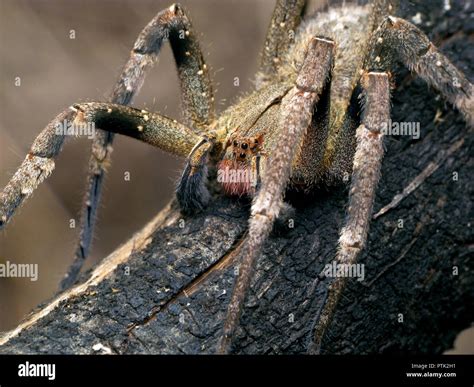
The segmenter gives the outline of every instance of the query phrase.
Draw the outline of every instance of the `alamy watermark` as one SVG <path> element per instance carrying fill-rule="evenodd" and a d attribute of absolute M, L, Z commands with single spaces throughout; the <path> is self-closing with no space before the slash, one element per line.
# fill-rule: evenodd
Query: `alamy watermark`
<path fill-rule="evenodd" d="M 95 135 L 95 123 L 91 122 L 77 123 L 73 121 L 64 120 L 63 122 L 60 122 L 55 125 L 55 135 L 72 136 L 87 136 L 88 139 L 92 139 Z"/>
<path fill-rule="evenodd" d="M 384 135 L 389 136 L 410 136 L 414 139 L 420 139 L 420 122 L 402 122 L 392 121 L 391 119 L 383 123 L 381 131 Z"/>
<path fill-rule="evenodd" d="M 18 377 L 41 377 L 46 378 L 51 381 L 55 379 L 56 372 L 55 364 L 46 363 L 44 364 L 31 363 L 27 361 L 18 365 Z"/>
<path fill-rule="evenodd" d="M 29 278 L 33 282 L 38 281 L 38 264 L 25 264 L 13 263 L 9 261 L 4 262 L 6 263 L 0 263 L 0 278 Z"/>
<path fill-rule="evenodd" d="M 217 181 L 220 183 L 247 183 L 253 185 L 255 185 L 257 181 L 257 171 L 250 168 L 232 168 L 226 167 L 218 170 Z"/>
<path fill-rule="evenodd" d="M 365 278 L 365 268 L 364 264 L 348 264 L 338 263 L 334 261 L 330 264 L 326 264 L 324 268 L 323 273 L 326 277 L 335 277 L 333 278 L 344 277 L 357 278 L 357 281 L 363 281 Z"/>

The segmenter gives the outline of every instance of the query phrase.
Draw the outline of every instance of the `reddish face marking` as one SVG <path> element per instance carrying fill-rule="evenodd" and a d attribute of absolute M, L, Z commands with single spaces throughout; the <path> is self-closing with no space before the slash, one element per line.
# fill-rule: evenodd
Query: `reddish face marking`
<path fill-rule="evenodd" d="M 256 137 L 242 138 L 237 137 L 228 141 L 227 147 L 231 147 L 231 158 L 224 158 L 218 165 L 218 181 L 222 184 L 225 194 L 232 196 L 240 196 L 252 194 L 254 193 L 256 174 L 255 168 L 252 167 L 252 158 L 258 155 L 263 146 L 263 134 Z"/>
<path fill-rule="evenodd" d="M 251 193 L 252 189 L 251 168 L 244 163 L 229 159 L 223 159 L 218 165 L 218 181 L 222 186 L 225 194 L 229 196 L 243 196 Z"/>

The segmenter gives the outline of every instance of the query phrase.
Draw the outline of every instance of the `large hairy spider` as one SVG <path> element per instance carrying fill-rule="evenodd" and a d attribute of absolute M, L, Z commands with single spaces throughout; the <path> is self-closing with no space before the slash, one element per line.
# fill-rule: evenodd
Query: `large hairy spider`
<path fill-rule="evenodd" d="M 111 102 L 76 103 L 57 116 L 38 136 L 25 160 L 2 192 L 0 199 L 0 227 L 4 227 L 18 207 L 54 169 L 54 159 L 60 152 L 65 136 L 56 129 L 63 122 L 79 125 L 90 123 L 103 130 L 97 133 L 93 143 L 88 192 L 83 209 L 81 236 L 74 263 L 62 284 L 63 290 L 75 281 L 89 249 L 103 175 L 114 133 L 126 135 L 186 158 L 185 167 L 177 187 L 176 196 L 183 213 L 190 214 L 204 209 L 210 197 L 207 187 L 209 177 L 216 177 L 226 194 L 253 197 L 248 234 L 240 250 L 240 269 L 228 309 L 218 353 L 229 352 L 242 307 L 258 257 L 275 221 L 282 213 L 284 193 L 289 189 L 310 191 L 321 185 L 332 185 L 351 177 L 347 220 L 340 233 L 339 246 L 335 263 L 353 265 L 366 242 L 373 202 L 383 156 L 384 129 L 390 119 L 391 70 L 396 62 L 402 63 L 436 89 L 465 116 L 468 125 L 474 125 L 474 101 L 472 84 L 429 40 L 419 29 L 407 21 L 394 16 L 394 1 L 375 0 L 366 5 L 346 4 L 301 20 L 306 6 L 306 0 L 278 0 L 272 18 L 262 53 L 255 91 L 216 117 L 213 106 L 214 99 L 209 73 L 194 32 L 184 9 L 176 4 L 159 13 L 141 32 L 115 87 Z M 147 111 L 127 107 L 142 85 L 146 73 L 153 63 L 165 39 L 170 42 L 178 70 L 187 124 Z M 333 281 L 315 329 L 311 353 L 317 351 L 347 281 L 347 277 L 337 277 Z"/>

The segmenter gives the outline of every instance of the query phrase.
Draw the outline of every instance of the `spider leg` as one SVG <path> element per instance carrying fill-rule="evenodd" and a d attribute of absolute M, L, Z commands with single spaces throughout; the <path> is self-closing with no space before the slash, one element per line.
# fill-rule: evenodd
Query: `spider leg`
<path fill-rule="evenodd" d="M 336 264 L 349 265 L 355 264 L 359 253 L 363 248 L 366 242 L 376 187 L 379 179 L 381 164 L 383 156 L 383 134 L 381 130 L 390 117 L 390 89 L 388 72 L 365 72 L 361 83 L 364 90 L 365 103 L 361 126 L 357 127 L 356 138 L 357 144 L 353 162 L 353 168 L 346 222 L 340 233 L 338 253 L 335 260 Z M 341 294 L 347 282 L 347 277 L 336 277 L 329 288 L 328 295 L 315 327 L 314 340 L 308 352 L 319 353 L 321 342 L 324 334 L 331 321 Z"/>
<path fill-rule="evenodd" d="M 397 57 L 408 69 L 414 72 L 437 90 L 464 115 L 466 122 L 474 128 L 474 87 L 461 71 L 454 66 L 448 58 L 438 51 L 425 34 L 415 26 L 407 21 L 389 15 L 381 25 L 375 35 L 372 52 L 369 61 L 373 63 L 378 62 L 378 69 L 387 69 L 387 62 Z"/>
<path fill-rule="evenodd" d="M 207 163 L 209 159 L 209 155 L 214 143 L 214 138 L 206 136 L 197 142 L 187 158 L 183 172 L 176 188 L 176 197 L 181 209 L 182 213 L 187 214 L 191 214 L 197 211 L 201 211 L 209 201 L 210 195 L 206 187 L 208 170 Z"/>
<path fill-rule="evenodd" d="M 293 43 L 296 29 L 300 23 L 302 15 L 307 4 L 307 0 L 278 0 L 274 9 L 271 21 L 267 31 L 265 42 L 261 53 L 259 69 L 257 75 L 257 89 L 264 85 L 277 71 L 279 66 L 280 58 L 284 56 L 291 44 Z"/>
<path fill-rule="evenodd" d="M 46 127 L 38 136 L 33 143 L 27 156 L 19 168 L 0 194 L 0 228 L 6 224 L 20 204 L 26 199 L 53 170 L 55 166 L 54 158 L 60 153 L 65 139 L 70 136 L 68 130 L 80 127 L 85 124 L 99 127 L 107 131 L 118 133 L 135 138 L 179 156 L 187 156 L 195 144 L 200 142 L 203 137 L 175 120 L 156 114 L 122 105 L 103 103 L 84 103 L 74 105 L 60 114 L 52 121 Z"/>
<path fill-rule="evenodd" d="M 72 124 L 75 125 L 92 124 L 96 127 L 100 128 L 104 131 L 120 134 L 134 138 L 165 151 L 178 156 L 187 156 L 197 142 L 203 137 L 191 129 L 175 120 L 159 114 L 122 105 L 96 102 L 74 104 L 70 109 L 77 113 Z"/>
<path fill-rule="evenodd" d="M 314 38 L 310 43 L 302 66 L 293 89 L 283 98 L 281 110 L 280 132 L 274 152 L 266 163 L 267 168 L 262 180 L 262 185 L 254 200 L 251 211 L 248 236 L 243 245 L 240 254 L 241 260 L 238 277 L 236 281 L 228 308 L 221 339 L 218 348 L 218 353 L 229 353 L 232 338 L 239 321 L 240 314 L 255 268 L 256 257 L 260 254 L 262 247 L 272 228 L 273 223 L 279 214 L 282 204 L 283 193 L 290 176 L 292 162 L 298 151 L 305 133 L 310 124 L 315 106 L 331 72 L 334 53 L 334 42 L 320 38 Z"/>
<path fill-rule="evenodd" d="M 47 126 L 37 137 L 33 143 L 24 161 L 4 188 L 0 195 L 0 230 L 4 227 L 13 215 L 15 211 L 23 202 L 37 187 L 40 183 L 50 175 L 55 166 L 53 159 L 61 150 L 65 137 L 56 134 L 56 127 L 64 122 L 68 122 L 75 117 L 74 111 L 66 110 L 51 121 Z"/>
<path fill-rule="evenodd" d="M 179 5 L 175 4 L 157 14 L 140 33 L 133 47 L 129 59 L 125 65 L 112 93 L 111 102 L 124 105 L 129 105 L 143 84 L 146 73 L 154 63 L 163 43 L 169 39 L 171 45 L 178 71 L 182 94 L 183 109 L 186 114 L 186 122 L 195 128 L 204 131 L 207 124 L 214 118 L 213 95 L 209 73 L 206 65 L 194 31 L 184 9 Z M 75 253 L 74 268 L 81 267 L 89 253 L 100 197 L 102 184 L 104 179 L 106 168 L 110 163 L 110 157 L 114 135 L 112 132 L 105 132 L 98 130 L 95 136 L 92 146 L 86 192 L 81 211 L 81 218 L 80 235 Z M 61 284 L 61 290 L 69 287 L 75 281 L 76 277 L 71 270 L 66 275 Z M 70 269 L 77 273 L 77 269 Z"/>

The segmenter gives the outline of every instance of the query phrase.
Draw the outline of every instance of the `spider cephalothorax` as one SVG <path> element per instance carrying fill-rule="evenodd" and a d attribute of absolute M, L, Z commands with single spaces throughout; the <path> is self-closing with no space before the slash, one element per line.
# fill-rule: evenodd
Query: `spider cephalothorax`
<path fill-rule="evenodd" d="M 255 265 L 263 245 L 282 209 L 286 190 L 295 186 L 310 190 L 319 184 L 331 184 L 351 176 L 348 215 L 340 234 L 336 263 L 346 265 L 355 263 L 366 242 L 375 191 L 379 178 L 383 152 L 384 129 L 390 119 L 390 74 L 395 62 L 399 61 L 435 88 L 465 116 L 468 126 L 474 123 L 473 85 L 428 39 L 416 26 L 392 15 L 396 11 L 390 0 L 375 0 L 366 5 L 346 4 L 309 17 L 301 23 L 306 0 L 278 0 L 262 53 L 255 91 L 216 117 L 213 105 L 214 99 L 208 70 L 190 23 L 182 7 L 174 5 L 159 13 L 140 34 L 115 89 L 111 103 L 76 104 L 56 117 L 36 139 L 28 156 L 2 193 L 0 201 L 0 221 L 3 226 L 21 203 L 54 168 L 54 158 L 60 150 L 65 137 L 54 132 L 55 125 L 66 120 L 78 123 L 91 122 L 103 130 L 94 141 L 89 192 L 84 205 L 83 225 L 75 262 L 62 285 L 68 287 L 75 279 L 89 248 L 101 179 L 108 157 L 112 133 L 119 133 L 139 139 L 174 154 L 186 157 L 186 163 L 176 191 L 177 200 L 183 213 L 190 214 L 205 209 L 211 196 L 208 190 L 208 166 L 217 167 L 217 179 L 227 194 L 253 197 L 248 233 L 240 248 L 239 273 L 230 302 L 218 351 L 228 353 Z M 164 116 L 126 106 L 141 86 L 146 72 L 167 38 L 171 44 L 178 69 L 187 123 L 183 124 Z M 324 333 L 331 320 L 347 279 L 339 276 L 333 280 L 314 330 L 314 340 L 308 351 L 317 352 Z"/>

